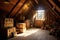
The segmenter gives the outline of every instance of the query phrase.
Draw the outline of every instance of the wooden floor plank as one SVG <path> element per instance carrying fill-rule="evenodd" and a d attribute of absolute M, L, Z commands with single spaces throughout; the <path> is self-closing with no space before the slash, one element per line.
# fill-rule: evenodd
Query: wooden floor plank
<path fill-rule="evenodd" d="M 41 30 L 41 29 L 33 28 L 26 31 L 29 31 L 31 33 L 32 32 L 32 34 L 29 35 L 27 36 L 25 36 L 23 35 L 23 36 L 18 36 L 10 39 L 8 40 L 58 40 L 54 37 L 52 35 L 49 35 L 49 31 L 46 31 L 46 30 Z M 26 34 L 29 34 L 28 32 L 25 32 Z M 35 33 L 33 33 L 34 31 Z M 37 30 L 37 31 L 36 30 Z M 36 32 L 35 31 L 36 31 Z"/>

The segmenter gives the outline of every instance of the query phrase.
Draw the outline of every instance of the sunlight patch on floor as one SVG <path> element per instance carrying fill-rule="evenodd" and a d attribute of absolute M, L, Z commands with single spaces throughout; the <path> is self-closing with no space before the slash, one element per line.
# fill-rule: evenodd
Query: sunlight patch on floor
<path fill-rule="evenodd" d="M 18 36 L 22 36 L 25 37 L 35 33 L 40 30 L 38 29 L 29 29 L 31 30 L 27 30 L 26 32 L 16 35 Z"/>

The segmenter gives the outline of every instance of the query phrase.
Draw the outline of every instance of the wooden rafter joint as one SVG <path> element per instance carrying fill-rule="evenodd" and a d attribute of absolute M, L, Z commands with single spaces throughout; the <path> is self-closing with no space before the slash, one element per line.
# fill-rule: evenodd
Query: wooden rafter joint
<path fill-rule="evenodd" d="M 38 5 L 38 0 L 36 0 L 35 1 Z"/>
<path fill-rule="evenodd" d="M 59 13 L 60 11 L 60 7 L 53 1 L 55 0 L 49 0 L 49 2 L 53 5 L 53 9 L 56 9 Z M 58 0 L 58 4 L 60 1 L 60 0 Z"/>
<path fill-rule="evenodd" d="M 60 2 L 60 0 L 57 1 Z"/>

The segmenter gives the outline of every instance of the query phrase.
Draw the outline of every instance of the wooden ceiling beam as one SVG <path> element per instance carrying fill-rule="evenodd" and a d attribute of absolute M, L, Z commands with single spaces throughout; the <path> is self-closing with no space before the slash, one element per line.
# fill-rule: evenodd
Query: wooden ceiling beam
<path fill-rule="evenodd" d="M 17 5 L 13 11 L 10 15 L 11 17 L 15 17 L 15 15 L 17 15 L 19 10 L 22 8 L 26 1 L 27 0 L 21 0 Z"/>
<path fill-rule="evenodd" d="M 29 5 L 29 2 L 27 1 L 31 1 L 31 5 L 29 6 L 28 12 L 27 10 L 26 14 L 30 12 L 32 10 L 31 8 L 30 10 L 30 6 L 33 7 L 35 10 L 36 8 L 34 6 L 38 5 L 34 2 L 36 1 L 28 0 L 23 4 L 23 6 L 21 6 L 21 7 L 14 16 L 15 20 L 19 14 L 21 14 L 21 12 L 22 9 L 27 2 Z M 24 12 L 25 15 L 24 11 L 23 10 L 22 16 Z M 19 12 L 20 12 L 20 13 L 19 13 Z"/>
<path fill-rule="evenodd" d="M 20 9 L 19 7 L 19 9 L 14 16 L 15 19 L 19 14 L 19 12 L 23 7 L 27 1 L 28 0 L 26 0 L 21 7 Z"/>
<path fill-rule="evenodd" d="M 39 4 L 38 1 L 39 0 L 35 0 L 36 3 Z"/>
<path fill-rule="evenodd" d="M 30 0 L 37 5 L 38 5 L 38 0 Z"/>
<path fill-rule="evenodd" d="M 11 10 L 6 16 L 6 17 L 10 17 L 10 15 L 13 11 L 14 9 L 20 1 L 20 0 L 17 1 L 17 2 Z"/>

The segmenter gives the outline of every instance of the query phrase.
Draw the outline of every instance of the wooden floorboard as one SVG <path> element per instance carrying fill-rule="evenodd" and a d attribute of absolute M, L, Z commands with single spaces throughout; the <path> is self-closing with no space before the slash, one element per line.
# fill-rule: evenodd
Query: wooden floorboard
<path fill-rule="evenodd" d="M 58 40 L 54 37 L 55 36 L 49 35 L 49 31 L 43 30 L 37 28 L 32 28 L 26 31 L 29 31 L 30 33 L 27 32 L 25 32 L 26 34 L 25 36 L 23 35 L 23 36 L 18 36 L 7 40 Z M 26 36 L 27 34 L 30 34 L 30 35 Z M 37 31 L 36 30 L 37 30 Z M 36 32 L 35 31 L 36 31 Z M 32 32 L 32 33 L 31 32 Z M 33 33 L 34 32 L 34 33 Z M 31 33 L 31 34 L 30 33 Z M 18 34 L 19 35 L 19 34 Z"/>

